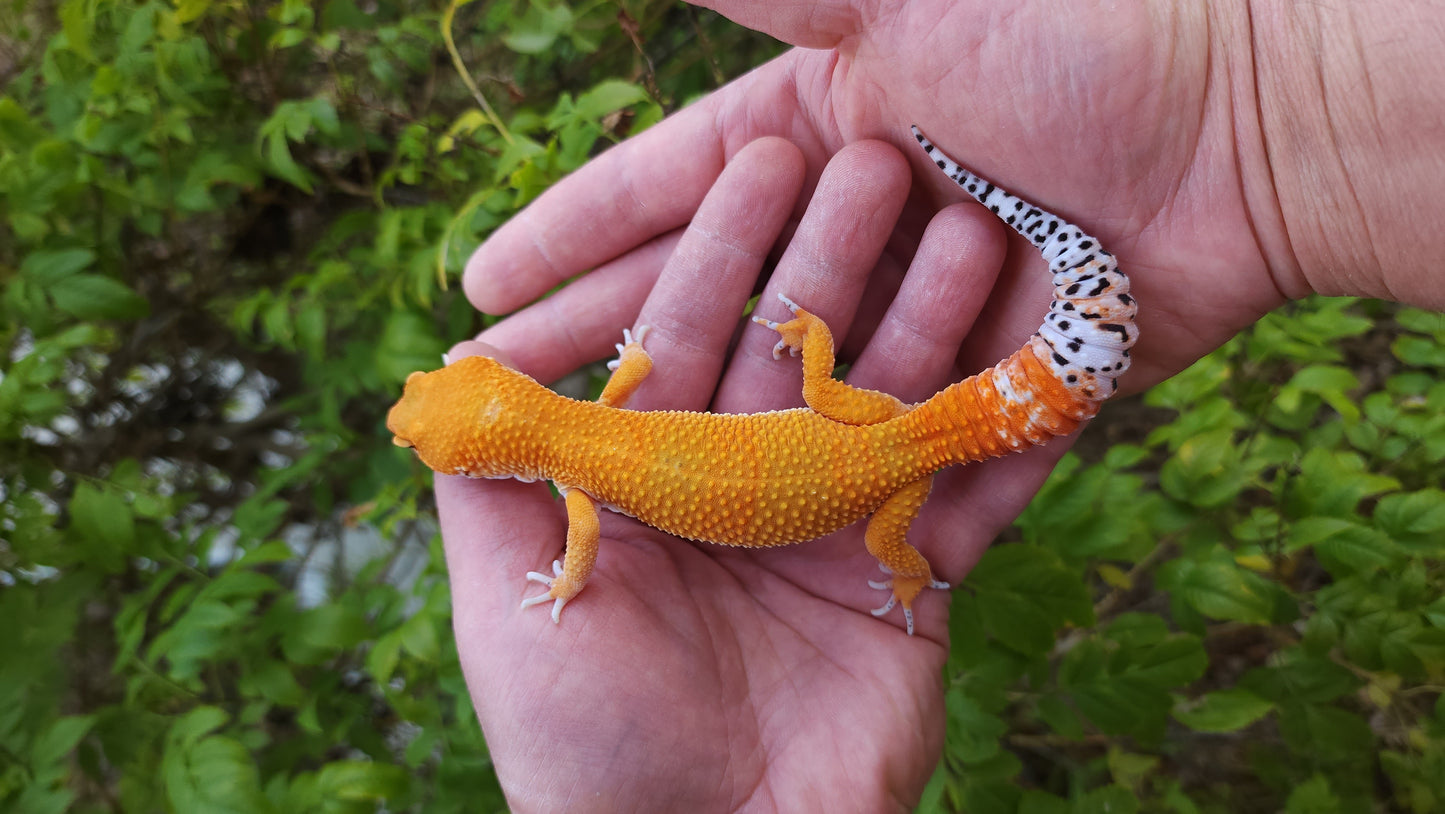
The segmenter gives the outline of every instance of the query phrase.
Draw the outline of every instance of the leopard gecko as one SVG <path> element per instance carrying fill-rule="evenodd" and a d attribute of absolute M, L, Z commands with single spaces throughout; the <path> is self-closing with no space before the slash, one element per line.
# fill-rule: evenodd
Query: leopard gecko
<path fill-rule="evenodd" d="M 1018 352 L 918 404 L 905 404 L 889 394 L 852 387 L 832 378 L 835 350 L 825 322 L 785 296 L 779 297 L 792 316 L 782 323 L 753 317 L 781 337 L 772 354 L 802 353 L 805 407 L 748 415 L 623 409 L 628 398 L 651 370 L 652 360 L 643 347 L 646 330 L 626 331 L 608 383 L 595 403 L 569 399 L 488 357 L 467 357 L 434 372 L 412 374 L 386 421 L 397 445 L 413 448 L 426 465 L 440 473 L 482 478 L 550 479 L 563 495 L 569 524 L 563 559 L 552 564 L 552 574 L 528 572 L 547 592 L 523 600 L 523 607 L 551 601 L 553 622 L 585 585 L 595 565 L 600 534 L 597 509 L 604 506 L 684 539 L 735 546 L 772 547 L 809 541 L 868 518 L 864 542 L 888 578 L 868 584 L 889 593 L 877 616 L 901 604 L 908 634 L 913 634 L 912 604 L 925 587 L 947 589 L 906 536 L 940 468 L 1023 450 L 1077 429 L 1115 390 L 1137 336 L 1135 302 L 1114 257 L 1078 227 L 968 172 L 913 127 L 914 137 L 940 170 L 1039 249 L 1052 272 L 1054 296 L 1041 327 Z"/>

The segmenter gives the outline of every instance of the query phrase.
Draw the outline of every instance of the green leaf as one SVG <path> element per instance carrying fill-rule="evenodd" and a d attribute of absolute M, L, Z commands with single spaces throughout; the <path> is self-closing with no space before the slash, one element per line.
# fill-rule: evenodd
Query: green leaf
<path fill-rule="evenodd" d="M 318 778 L 318 786 L 325 797 L 344 801 L 377 802 L 400 797 L 408 790 L 410 779 L 408 773 L 400 766 L 365 761 L 347 760 L 331 762 L 321 769 Z"/>
<path fill-rule="evenodd" d="M 242 744 L 230 737 L 210 736 L 193 743 L 187 748 L 170 742 L 162 761 L 163 778 L 167 797 L 174 811 L 203 811 L 221 814 L 249 814 L 274 810 L 261 791 L 258 771 L 249 753 Z"/>
<path fill-rule="evenodd" d="M 1070 814 L 1072 809 L 1068 800 L 1046 792 L 1034 789 L 1025 789 L 1017 805 L 1016 814 Z"/>
<path fill-rule="evenodd" d="M 1280 707 L 1280 730 L 1291 749 L 1325 760 L 1342 760 L 1367 754 L 1373 750 L 1375 743 L 1374 735 L 1365 719 L 1358 714 L 1334 707 L 1300 703 L 1286 703 Z"/>
<path fill-rule="evenodd" d="M 46 287 L 50 286 L 65 278 L 84 270 L 94 263 L 96 256 L 92 250 L 84 248 L 58 250 L 39 250 L 29 253 L 21 263 L 20 272 L 28 278 Z"/>
<path fill-rule="evenodd" d="M 275 50 L 282 50 L 305 42 L 309 36 L 309 31 L 299 28 L 280 28 L 274 32 L 268 41 L 268 47 Z"/>
<path fill-rule="evenodd" d="M 303 663 L 316 663 L 331 653 L 355 646 L 365 639 L 369 633 L 369 626 L 365 614 L 351 604 L 333 603 L 312 608 L 295 617 L 286 630 L 283 640 L 283 648 L 288 658 Z"/>
<path fill-rule="evenodd" d="M 574 21 L 572 10 L 564 3 L 547 4 L 541 0 L 531 0 L 527 12 L 519 19 L 513 21 L 509 32 L 502 37 L 502 41 L 509 48 L 521 54 L 540 54 L 550 49 L 558 37 L 572 26 Z"/>
<path fill-rule="evenodd" d="M 1333 793 L 1326 777 L 1316 773 L 1307 781 L 1295 787 L 1288 797 L 1285 808 L 1285 814 L 1337 814 L 1342 811 L 1340 800 Z"/>
<path fill-rule="evenodd" d="M 377 683 L 384 684 L 390 680 L 400 659 L 401 647 L 401 634 L 399 630 L 393 630 L 377 638 L 371 645 L 366 657 L 366 668 Z"/>
<path fill-rule="evenodd" d="M 1349 519 L 1333 517 L 1308 517 L 1291 523 L 1286 539 L 1286 550 L 1293 551 L 1313 545 L 1316 552 L 1332 573 L 1357 572 L 1387 566 L 1399 557 L 1399 550 L 1387 536 L 1378 530 Z"/>
<path fill-rule="evenodd" d="M 1445 369 L 1445 344 L 1415 335 L 1404 335 L 1397 338 L 1390 347 L 1398 359 L 1409 365 L 1428 368 Z"/>
<path fill-rule="evenodd" d="M 424 662 L 435 662 L 440 656 L 440 643 L 434 619 L 429 613 L 416 613 L 397 629 L 401 637 L 401 643 L 407 652 Z"/>
<path fill-rule="evenodd" d="M 285 562 L 293 558 L 294 554 L 286 543 L 278 540 L 264 543 L 246 551 L 236 563 L 236 567 L 253 567 L 266 564 Z"/>
<path fill-rule="evenodd" d="M 1275 605 L 1274 593 L 1280 589 L 1267 580 L 1228 561 L 1216 559 L 1204 562 L 1178 560 L 1170 563 L 1160 571 L 1160 587 L 1167 589 L 1188 605 L 1207 617 L 1256 624 L 1270 623 Z"/>
<path fill-rule="evenodd" d="M 1076 799 L 1072 807 L 1073 814 L 1134 814 L 1140 810 L 1140 801 L 1133 791 L 1120 785 L 1112 784 L 1088 792 Z"/>
<path fill-rule="evenodd" d="M 1291 481 L 1287 493 L 1288 515 L 1292 517 L 1328 516 L 1349 517 L 1360 501 L 1369 496 L 1400 488 L 1400 482 L 1394 478 L 1375 474 L 1369 471 L 1363 459 L 1357 454 L 1313 446 L 1300 460 L 1300 474 Z"/>
<path fill-rule="evenodd" d="M 327 135 L 336 135 L 340 129 L 336 111 L 328 99 L 320 96 L 307 100 L 288 100 L 280 103 L 258 130 L 257 142 L 261 148 L 261 154 L 273 174 L 291 183 L 309 194 L 313 192 L 310 175 L 297 163 L 291 153 L 290 142 L 302 143 L 313 129 Z"/>
<path fill-rule="evenodd" d="M 1103 636 L 1082 641 L 1065 655 L 1059 671 L 1059 685 L 1071 695 L 1078 710 L 1101 729 L 1112 734 L 1127 734 L 1152 740 L 1162 736 L 1168 724 L 1168 713 L 1174 702 L 1170 690 L 1191 682 L 1203 674 L 1208 659 L 1198 638 L 1189 634 L 1170 634 L 1160 619 L 1139 614 L 1126 614 L 1109 627 Z"/>
<path fill-rule="evenodd" d="M 408 311 L 396 311 L 389 315 L 379 341 L 376 346 L 376 366 L 384 380 L 397 384 L 403 382 L 410 373 L 420 370 L 434 370 L 441 366 L 440 357 L 446 346 L 438 335 L 433 324 L 418 314 Z"/>
<path fill-rule="evenodd" d="M 76 488 L 68 508 L 74 526 L 85 546 L 90 563 L 108 573 L 119 573 L 134 546 L 136 538 L 133 513 L 127 502 L 114 491 L 99 489 L 85 482 Z"/>
<path fill-rule="evenodd" d="M 1442 549 L 1445 545 L 1445 492 L 1437 488 L 1428 488 L 1413 492 L 1388 495 L 1382 498 L 1376 507 L 1373 517 L 1379 527 L 1400 542 L 1415 543 L 1432 543 L 1433 552 L 1445 553 Z"/>
<path fill-rule="evenodd" d="M 1302 390 L 1316 394 L 1326 401 L 1347 421 L 1357 421 L 1361 411 L 1349 394 L 1360 386 L 1358 378 L 1349 369 L 1331 365 L 1312 365 L 1301 369 L 1291 380 L 1290 384 Z"/>
<path fill-rule="evenodd" d="M 633 104 L 644 101 L 649 98 L 646 92 L 639 84 L 613 79 L 604 81 L 585 92 L 577 98 L 575 112 L 579 117 L 594 120 Z"/>
<path fill-rule="evenodd" d="M 1067 738 L 1076 739 L 1082 738 L 1085 734 L 1083 726 L 1077 713 L 1063 698 L 1057 695 L 1044 695 L 1036 700 L 1036 712 L 1039 718 L 1057 733 Z"/>
<path fill-rule="evenodd" d="M 175 722 L 168 732 L 167 739 L 180 749 L 188 749 L 194 746 L 202 737 L 227 723 L 230 716 L 222 709 L 212 706 L 200 706 L 191 710 Z"/>
<path fill-rule="evenodd" d="M 94 274 L 73 274 L 57 281 L 48 287 L 48 293 L 59 310 L 81 319 L 92 320 L 134 320 L 149 314 L 149 302 L 124 284 L 111 278 Z"/>
<path fill-rule="evenodd" d="M 1232 429 L 1215 429 L 1190 438 L 1179 445 L 1174 455 L 1167 460 L 1160 473 L 1160 482 L 1166 493 L 1177 500 L 1203 508 L 1217 508 L 1233 501 L 1250 483 L 1255 467 L 1246 463 L 1242 448 L 1235 443 Z"/>
<path fill-rule="evenodd" d="M 243 680 L 243 688 L 250 692 L 257 694 L 278 705 L 288 707 L 298 707 L 305 699 L 305 692 L 289 665 L 279 660 L 269 659 L 264 661 L 247 675 Z"/>
<path fill-rule="evenodd" d="M 1043 653 L 1052 648 L 1055 630 L 1067 623 L 1088 625 L 1093 623 L 1092 602 L 1087 588 L 1079 574 L 1069 569 L 1051 550 L 1025 544 L 1010 544 L 990 548 L 968 577 L 968 585 L 974 590 L 979 614 L 986 631 L 1003 645 L 1024 653 Z"/>
<path fill-rule="evenodd" d="M 29 756 L 32 768 L 37 771 L 44 767 L 59 763 L 72 753 L 79 741 L 90 731 L 95 719 L 91 714 L 83 716 L 66 716 L 58 718 L 40 735 L 30 747 Z"/>
<path fill-rule="evenodd" d="M 95 5 L 87 0 L 66 0 L 60 6 L 59 15 L 69 48 L 87 61 L 94 60 L 94 55 L 91 48 L 91 35 L 94 22 Z"/>
<path fill-rule="evenodd" d="M 946 706 L 949 719 L 948 752 L 953 758 L 968 763 L 975 763 L 988 759 L 1000 750 L 999 738 L 1007 731 L 1008 725 L 1001 719 L 985 710 L 961 690 L 953 689 L 946 694 Z"/>
<path fill-rule="evenodd" d="M 1174 706 L 1173 715 L 1180 722 L 1196 731 L 1219 733 L 1236 731 L 1254 722 L 1274 709 L 1274 704 L 1245 689 L 1232 688 L 1206 694 L 1194 700 L 1181 700 Z"/>
<path fill-rule="evenodd" d="M 1116 785 L 1133 790 L 1138 790 L 1144 787 L 1150 775 L 1157 770 L 1162 760 L 1158 756 L 1133 753 L 1117 747 L 1110 747 L 1107 756 L 1107 763 L 1110 774 Z"/>
<path fill-rule="evenodd" d="M 181 24 L 192 22 L 204 16 L 211 4 L 211 0 L 176 0 L 176 21 Z"/>
<path fill-rule="evenodd" d="M 1237 685 L 1277 704 L 1299 701 L 1310 703 L 1325 703 L 1357 690 L 1364 682 L 1347 668 L 1327 658 L 1306 655 L 1302 650 L 1295 648 L 1280 652 L 1271 666 L 1256 668 L 1245 674 Z"/>

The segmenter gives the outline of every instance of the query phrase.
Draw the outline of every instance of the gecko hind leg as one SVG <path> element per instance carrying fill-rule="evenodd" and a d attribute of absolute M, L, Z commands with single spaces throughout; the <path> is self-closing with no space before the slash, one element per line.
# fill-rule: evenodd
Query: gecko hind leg
<path fill-rule="evenodd" d="M 868 550 L 879 562 L 880 568 L 892 578 L 882 581 L 868 581 L 869 586 L 875 589 L 892 591 L 884 606 L 870 611 L 875 616 L 882 616 L 898 604 L 902 604 L 908 635 L 914 635 L 912 603 L 925 588 L 947 590 L 949 583 L 934 579 L 928 562 L 917 549 L 906 541 L 906 534 L 931 489 L 932 475 L 906 485 L 889 497 L 874 513 L 865 530 L 865 540 Z"/>
<path fill-rule="evenodd" d="M 541 583 L 550 589 L 563 574 L 563 567 L 560 560 L 554 560 L 552 564 L 553 575 L 549 576 L 543 573 L 535 571 L 530 571 L 525 574 L 528 581 Z M 520 607 L 525 608 L 540 604 L 553 599 L 550 592 L 523 599 Z M 552 615 L 553 623 L 560 623 L 560 614 L 568 599 L 559 597 L 554 600 Z"/>
<path fill-rule="evenodd" d="M 824 321 L 801 307 L 786 295 L 779 294 L 778 298 L 794 315 L 794 319 L 781 323 L 754 316 L 753 321 L 777 332 L 781 336 L 773 351 L 774 359 L 781 359 L 784 350 L 803 356 L 803 397 L 810 408 L 832 420 L 853 425 L 866 425 L 884 422 L 907 412 L 913 408 L 890 394 L 851 386 L 832 377 L 835 361 L 832 335 Z"/>

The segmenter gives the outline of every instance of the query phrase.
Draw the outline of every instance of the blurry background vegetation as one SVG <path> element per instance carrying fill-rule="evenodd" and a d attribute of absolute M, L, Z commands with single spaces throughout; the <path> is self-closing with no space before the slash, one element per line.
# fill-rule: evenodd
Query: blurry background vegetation
<path fill-rule="evenodd" d="M 9 1 L 0 6 L 0 811 L 484 811 L 504 809 L 457 665 L 426 473 L 390 443 L 380 421 L 408 371 L 434 366 L 443 347 L 481 327 L 456 285 L 463 259 L 486 232 L 589 156 L 782 50 L 778 44 L 671 0 L 473 2 L 459 7 L 395 0 Z M 920 808 L 977 812 L 1434 811 L 1445 807 L 1445 343 L 1445 317 L 1379 303 L 1317 300 L 1293 305 L 1145 397 L 1112 405 L 1026 513 L 955 594 L 947 750 Z"/>

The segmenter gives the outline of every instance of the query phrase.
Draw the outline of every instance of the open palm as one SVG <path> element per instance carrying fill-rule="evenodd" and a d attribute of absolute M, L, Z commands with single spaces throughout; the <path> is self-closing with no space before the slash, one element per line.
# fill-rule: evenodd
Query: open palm
<path fill-rule="evenodd" d="M 1232 132 L 1215 129 L 1230 101 L 1205 94 L 1208 42 L 1162 20 L 1116 12 L 1107 31 L 1084 16 L 1071 20 L 1061 4 L 990 20 L 989 3 L 910 3 L 882 18 L 846 13 L 846 4 L 818 3 L 805 23 L 763 4 L 718 3 L 724 13 L 815 51 L 795 50 L 599 158 L 542 197 L 478 249 L 465 277 L 468 294 L 485 311 L 516 309 L 584 270 L 593 271 L 482 334 L 523 371 L 547 381 L 606 355 L 625 326 L 647 324 L 656 368 L 630 407 L 748 412 L 801 405 L 799 365 L 770 357 L 774 334 L 739 320 L 750 296 L 762 289 L 761 312 L 776 319 L 774 293 L 788 293 L 834 328 L 852 382 L 916 401 L 1017 348 L 1041 319 L 1049 294 L 1041 261 L 1006 245 L 1002 227 L 974 205 L 937 206 L 959 197 L 913 153 L 900 153 L 910 120 L 975 169 L 1089 228 L 1119 255 L 1143 306 L 1135 371 L 1122 383 L 1135 390 L 1178 370 L 1281 301 L 1246 212 Z M 865 583 L 878 575 L 857 528 L 787 549 L 756 551 L 694 545 L 604 512 L 598 571 L 555 628 L 545 612 L 517 607 L 531 591 L 521 577 L 559 556 L 566 517 L 544 486 L 438 477 L 437 491 L 453 584 L 459 651 L 500 778 L 518 810 L 783 808 L 877 810 L 911 806 L 935 763 L 944 730 L 939 669 L 946 655 L 946 597 L 927 591 L 919 600 L 919 636 L 906 637 L 896 616 L 879 621 L 866 612 L 883 599 Z M 944 472 L 910 535 L 943 579 L 958 582 L 999 528 L 1021 510 L 1065 447 L 1059 442 L 1027 455 Z M 920 168 L 923 189 L 910 188 L 910 161 Z"/>

